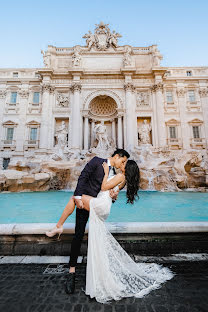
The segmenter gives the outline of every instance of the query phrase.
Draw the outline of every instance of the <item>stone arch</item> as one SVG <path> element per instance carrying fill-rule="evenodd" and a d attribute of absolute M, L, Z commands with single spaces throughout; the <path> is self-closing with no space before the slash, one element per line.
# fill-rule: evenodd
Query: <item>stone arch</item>
<path fill-rule="evenodd" d="M 96 90 L 87 95 L 85 99 L 83 104 L 83 108 L 86 110 L 88 110 L 91 102 L 93 99 L 101 95 L 109 96 L 110 97 L 116 102 L 117 108 L 118 109 L 124 108 L 123 107 L 123 102 L 121 98 L 114 92 L 110 90 L 102 89 L 98 90 Z"/>

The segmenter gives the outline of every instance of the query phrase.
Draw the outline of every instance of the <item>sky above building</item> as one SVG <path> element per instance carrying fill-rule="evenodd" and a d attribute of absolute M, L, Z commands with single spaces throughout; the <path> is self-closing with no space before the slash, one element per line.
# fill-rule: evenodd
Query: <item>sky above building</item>
<path fill-rule="evenodd" d="M 119 39 L 119 45 L 129 45 L 139 47 L 145 47 L 156 43 L 163 57 L 161 66 L 208 66 L 208 19 L 207 15 L 208 9 L 208 0 L 202 0 L 195 1 L 191 0 L 174 0 L 176 1 L 164 0 L 106 0 L 102 1 L 92 0 L 67 0 L 0 0 L 0 9 L 1 13 L 0 24 L 0 68 L 14 68 L 43 67 L 43 62 L 41 50 L 47 50 L 47 45 L 53 45 L 59 47 L 71 47 L 75 45 L 85 45 L 85 40 L 81 37 L 90 30 L 94 32 L 95 24 L 99 24 L 100 20 L 109 25 L 110 29 L 120 33 L 123 37 Z"/>

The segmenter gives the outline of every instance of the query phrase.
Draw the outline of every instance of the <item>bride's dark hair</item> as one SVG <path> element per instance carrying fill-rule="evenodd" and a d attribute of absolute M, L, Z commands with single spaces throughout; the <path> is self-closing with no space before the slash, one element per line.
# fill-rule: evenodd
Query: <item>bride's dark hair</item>
<path fill-rule="evenodd" d="M 136 199 L 136 196 L 139 200 L 139 197 L 137 193 L 139 188 L 140 176 L 140 172 L 139 168 L 137 164 L 134 160 L 128 160 L 125 167 L 125 176 L 127 188 L 127 194 L 126 192 L 127 199 L 127 203 L 129 203 L 133 204 Z"/>

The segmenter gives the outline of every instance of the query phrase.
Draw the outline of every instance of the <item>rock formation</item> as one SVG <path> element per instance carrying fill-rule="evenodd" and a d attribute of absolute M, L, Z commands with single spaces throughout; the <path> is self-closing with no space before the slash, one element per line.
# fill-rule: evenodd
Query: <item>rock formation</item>
<path fill-rule="evenodd" d="M 170 191 L 192 190 L 195 191 L 208 191 L 208 154 L 204 151 L 195 151 L 173 155 L 175 154 L 169 152 L 153 153 L 149 147 L 144 145 L 142 149 L 138 150 L 131 154 L 132 158 L 136 160 L 139 166 L 141 174 L 140 189 L 145 190 Z M 41 191 L 65 189 L 74 190 L 79 176 L 86 163 L 96 154 L 92 153 L 86 153 L 82 160 L 80 157 L 73 157 L 68 161 L 59 161 L 51 160 L 47 161 L 39 159 L 32 159 L 10 164 L 7 170 L 0 170 L 0 191 L 7 191 L 15 192 L 24 191 Z"/>

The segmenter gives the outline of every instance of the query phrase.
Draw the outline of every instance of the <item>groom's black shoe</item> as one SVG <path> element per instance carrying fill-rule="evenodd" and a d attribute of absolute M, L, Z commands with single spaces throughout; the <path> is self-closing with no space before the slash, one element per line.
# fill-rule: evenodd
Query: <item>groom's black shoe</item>
<path fill-rule="evenodd" d="M 67 294 L 73 294 L 75 289 L 75 273 L 68 273 L 66 278 L 65 285 L 65 290 Z"/>

